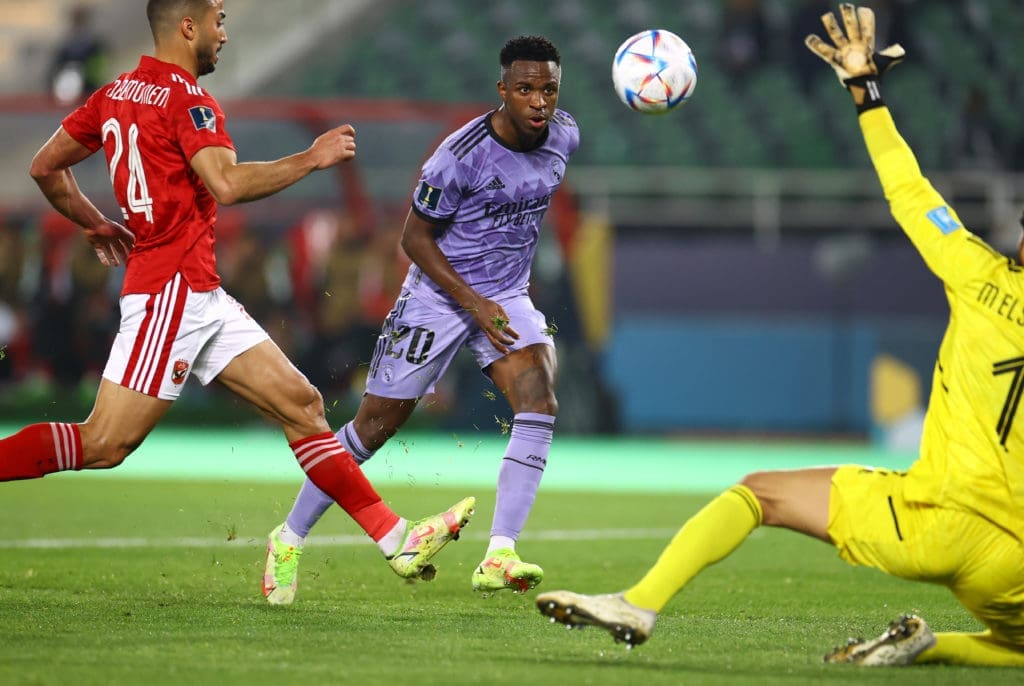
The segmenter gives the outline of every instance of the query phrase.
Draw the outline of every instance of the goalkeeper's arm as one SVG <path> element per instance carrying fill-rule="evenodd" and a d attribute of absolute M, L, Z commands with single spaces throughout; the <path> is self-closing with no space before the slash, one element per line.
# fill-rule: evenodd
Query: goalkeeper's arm
<path fill-rule="evenodd" d="M 845 34 L 839 28 L 834 15 L 827 14 L 821 18 L 834 46 L 813 35 L 807 37 L 805 44 L 834 69 L 840 81 L 849 91 L 857 108 L 860 125 L 869 154 L 894 217 L 919 251 L 931 270 L 947 284 L 956 285 L 975 275 L 980 266 L 989 266 L 996 253 L 985 248 L 965 230 L 955 212 L 923 176 L 911 149 L 900 135 L 882 99 L 880 83 L 881 75 L 904 57 L 904 50 L 898 44 L 874 53 L 874 17 L 870 8 L 857 8 L 844 3 L 840 8 L 845 26 Z"/>

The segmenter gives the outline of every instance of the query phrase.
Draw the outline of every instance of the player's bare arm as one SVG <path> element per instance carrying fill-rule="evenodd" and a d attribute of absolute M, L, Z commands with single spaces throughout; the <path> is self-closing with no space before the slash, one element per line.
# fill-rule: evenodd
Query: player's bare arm
<path fill-rule="evenodd" d="M 230 148 L 215 146 L 205 147 L 192 157 L 191 166 L 220 205 L 231 205 L 256 200 L 276 193 L 304 178 L 314 171 L 328 168 L 349 160 L 356 156 L 355 129 L 347 124 L 330 130 L 319 136 L 307 150 L 274 161 L 238 163 L 236 153 Z"/>
<path fill-rule="evenodd" d="M 125 227 L 107 218 L 81 191 L 71 170 L 72 166 L 90 156 L 92 152 L 74 139 L 61 126 L 34 157 L 29 172 L 49 202 L 60 213 L 84 229 L 85 236 L 92 245 L 101 263 L 107 266 L 117 266 L 125 262 L 128 254 L 134 244 L 134 235 Z"/>
<path fill-rule="evenodd" d="M 440 286 L 465 310 L 471 314 L 497 350 L 507 355 L 510 346 L 520 336 L 509 324 L 509 317 L 503 308 L 496 302 L 482 296 L 465 281 L 451 265 L 436 243 L 435 233 L 438 227 L 410 211 L 406 221 L 401 241 L 402 247 L 411 260 L 431 279 Z"/>

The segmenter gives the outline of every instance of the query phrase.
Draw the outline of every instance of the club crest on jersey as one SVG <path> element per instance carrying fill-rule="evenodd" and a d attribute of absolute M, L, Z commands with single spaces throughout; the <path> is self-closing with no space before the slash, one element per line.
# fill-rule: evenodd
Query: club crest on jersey
<path fill-rule="evenodd" d="M 191 117 L 196 130 L 201 130 L 205 129 L 216 133 L 216 117 L 212 108 L 207 106 L 193 106 L 188 111 Z"/>
<path fill-rule="evenodd" d="M 172 382 L 176 385 L 181 385 L 185 380 L 190 366 L 188 361 L 181 359 L 174 362 L 171 378 Z"/>
<path fill-rule="evenodd" d="M 426 209 L 436 211 L 443 193 L 442 189 L 429 185 L 425 181 L 420 184 L 416 199 L 417 204 Z"/>

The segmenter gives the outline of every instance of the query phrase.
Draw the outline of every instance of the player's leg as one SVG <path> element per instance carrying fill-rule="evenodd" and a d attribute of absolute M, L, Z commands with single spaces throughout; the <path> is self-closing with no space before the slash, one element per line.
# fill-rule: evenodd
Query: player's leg
<path fill-rule="evenodd" d="M 516 551 L 516 544 L 530 513 L 548 460 L 558 407 L 555 392 L 557 361 L 554 347 L 548 343 L 534 343 L 495 360 L 485 370 L 499 390 L 503 393 L 514 413 L 509 439 L 499 470 L 494 514 L 489 544 L 485 556 L 472 576 L 473 589 L 487 593 L 503 589 L 522 592 L 537 586 L 543 580 L 543 570 L 539 565 L 523 562 Z M 514 308 L 510 308 L 512 319 L 516 321 Z M 522 325 L 516 322 L 517 330 L 523 331 Z"/>
<path fill-rule="evenodd" d="M 334 434 L 342 446 L 357 464 L 361 465 L 373 456 L 378 449 L 406 422 L 417 404 L 417 399 L 398 400 L 365 394 L 354 419 L 344 425 Z M 279 540 L 288 546 L 299 547 L 312 528 L 334 502 L 333 498 L 321 490 L 310 480 L 306 479 L 285 521 L 279 529 Z"/>
<path fill-rule="evenodd" d="M 935 646 L 925 651 L 915 660 L 914 664 L 926 664 L 931 663 L 982 666 L 1024 666 L 1024 645 L 999 638 L 993 635 L 991 631 L 976 633 L 935 632 Z"/>
<path fill-rule="evenodd" d="M 853 564 L 865 565 L 907 580 L 946 585 L 969 612 L 989 629 L 978 633 L 933 632 L 920 617 L 903 617 L 893 622 L 885 633 L 872 640 L 854 640 L 826 656 L 826 661 L 852 663 L 869 666 L 885 666 L 936 662 L 979 665 L 1024 665 L 1024 550 L 1016 538 L 986 519 L 966 511 L 907 501 L 903 492 L 913 474 L 846 466 L 835 471 L 830 508 L 829 534 L 842 558 Z"/>
<path fill-rule="evenodd" d="M 963 606 L 986 627 L 987 631 L 967 633 L 935 632 L 935 645 L 917 657 L 916 663 L 935 663 L 996 666 L 1024 666 L 1024 548 L 1015 537 L 987 520 L 969 513 L 952 510 L 939 510 L 938 520 L 928 533 L 933 539 L 928 546 L 931 550 L 931 558 L 953 558 L 956 570 L 949 587 Z"/>
<path fill-rule="evenodd" d="M 335 501 L 308 478 L 304 482 L 284 523 L 280 524 L 268 535 L 267 550 L 262 587 L 264 595 L 270 604 L 291 604 L 297 591 L 298 569 L 307 535 Z M 371 457 L 407 420 L 417 404 L 417 400 L 393 400 L 366 393 L 354 419 L 343 426 L 335 435 L 343 447 L 356 463 L 360 465 Z M 360 432 L 368 438 L 361 439 Z"/>
<path fill-rule="evenodd" d="M 536 600 L 539 609 L 554 620 L 571 625 L 592 624 L 608 629 L 616 638 L 632 645 L 642 643 L 650 636 L 658 612 L 702 570 L 727 556 L 742 544 L 753 530 L 762 524 L 788 528 L 827 541 L 829 497 L 834 467 L 787 471 L 761 472 L 749 475 L 739 484 L 723 492 L 687 521 L 663 551 L 656 562 L 638 583 L 620 594 L 589 596 L 563 591 L 540 594 Z"/>
<path fill-rule="evenodd" d="M 50 422 L 31 425 L 0 442 L 0 481 L 41 477 L 53 472 L 86 468 L 109 468 L 119 465 L 145 438 L 176 398 L 185 377 L 173 381 L 174 362 L 190 342 L 181 340 L 183 330 L 188 331 L 193 323 L 188 306 L 189 290 L 183 287 L 179 277 L 174 277 L 160 293 L 131 295 L 122 298 L 120 304 L 121 316 L 119 332 L 114 341 L 91 414 L 83 424 Z"/>
<path fill-rule="evenodd" d="M 271 340 L 265 340 L 233 358 L 217 376 L 217 380 L 230 390 L 251 403 L 265 415 L 280 425 L 293 451 L 307 475 L 320 489 L 329 494 L 377 542 L 398 526 L 399 517 L 387 507 L 331 432 L 325 418 L 322 397 Z"/>
<path fill-rule="evenodd" d="M 319 393 L 289 361 L 272 341 L 267 340 L 235 357 L 216 378 L 225 386 L 257 407 L 262 413 L 280 424 L 300 465 L 318 488 L 330 495 L 373 539 L 400 576 L 431 579 L 435 570 L 427 561 L 449 542 L 455 539 L 472 514 L 475 501 L 469 497 L 441 514 L 411 524 L 401 518 L 386 505 L 331 431 L 325 419 L 322 399 Z"/>
<path fill-rule="evenodd" d="M 414 410 L 420 397 L 433 391 L 434 385 L 447 368 L 469 334 L 473 319 L 464 313 L 438 313 L 434 308 L 422 305 L 408 291 L 403 291 L 385 321 L 371 359 L 366 392 L 355 417 L 336 432 L 335 436 L 356 463 L 361 464 L 370 459 L 405 423 Z M 270 602 L 288 603 L 294 599 L 296 571 L 305 536 L 330 506 L 332 499 L 307 479 L 285 523 L 274 530 L 269 537 L 263 588 Z"/>
<path fill-rule="evenodd" d="M 214 378 L 259 409 L 263 414 L 280 424 L 300 465 L 318 488 L 332 497 L 377 543 L 395 572 L 404 577 L 432 578 L 435 569 L 427 561 L 449 542 L 455 539 L 472 514 L 475 500 L 465 498 L 445 512 L 410 524 L 387 507 L 362 473 L 358 465 L 330 430 L 325 417 L 322 396 L 294 366 L 258 325 L 245 315 L 244 310 L 220 290 L 222 325 L 215 338 L 205 350 L 200 378 L 205 383 Z M 417 344 L 421 337 L 403 343 L 402 336 L 382 336 L 375 357 L 395 353 L 397 345 Z"/>
<path fill-rule="evenodd" d="M 831 479 L 834 467 L 785 471 L 760 472 L 749 475 L 703 508 L 684 525 L 665 549 L 656 563 L 638 583 L 625 592 L 625 599 L 639 607 L 659 611 L 693 578 L 706 567 L 724 558 L 739 546 L 755 528 L 761 525 L 784 527 L 827 541 L 828 508 Z"/>
<path fill-rule="evenodd" d="M 80 424 L 51 422 L 29 425 L 10 437 L 0 440 L 0 481 L 41 477 L 57 471 L 85 469 L 103 469 L 117 466 L 138 447 L 170 406 L 171 401 L 148 396 L 118 385 L 106 379 L 102 379 L 93 410 L 87 420 Z"/>

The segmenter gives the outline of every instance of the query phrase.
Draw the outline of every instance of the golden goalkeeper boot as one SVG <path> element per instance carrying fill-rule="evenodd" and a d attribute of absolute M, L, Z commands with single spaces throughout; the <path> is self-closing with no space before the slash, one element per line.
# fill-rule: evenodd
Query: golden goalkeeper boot
<path fill-rule="evenodd" d="M 626 642 L 628 650 L 648 640 L 652 633 L 657 616 L 655 611 L 638 607 L 625 600 L 623 594 L 586 595 L 565 591 L 554 591 L 539 594 L 535 602 L 542 614 L 549 617 L 552 623 L 559 622 L 566 625 L 570 629 L 587 626 L 597 626 L 611 633 L 616 642 Z"/>
<path fill-rule="evenodd" d="M 918 655 L 935 645 L 936 638 L 924 620 L 916 615 L 904 615 L 891 623 L 888 628 L 881 636 L 872 640 L 850 639 L 847 645 L 835 649 L 824 657 L 825 663 L 845 663 L 863 666 L 904 666 L 913 664 Z"/>

